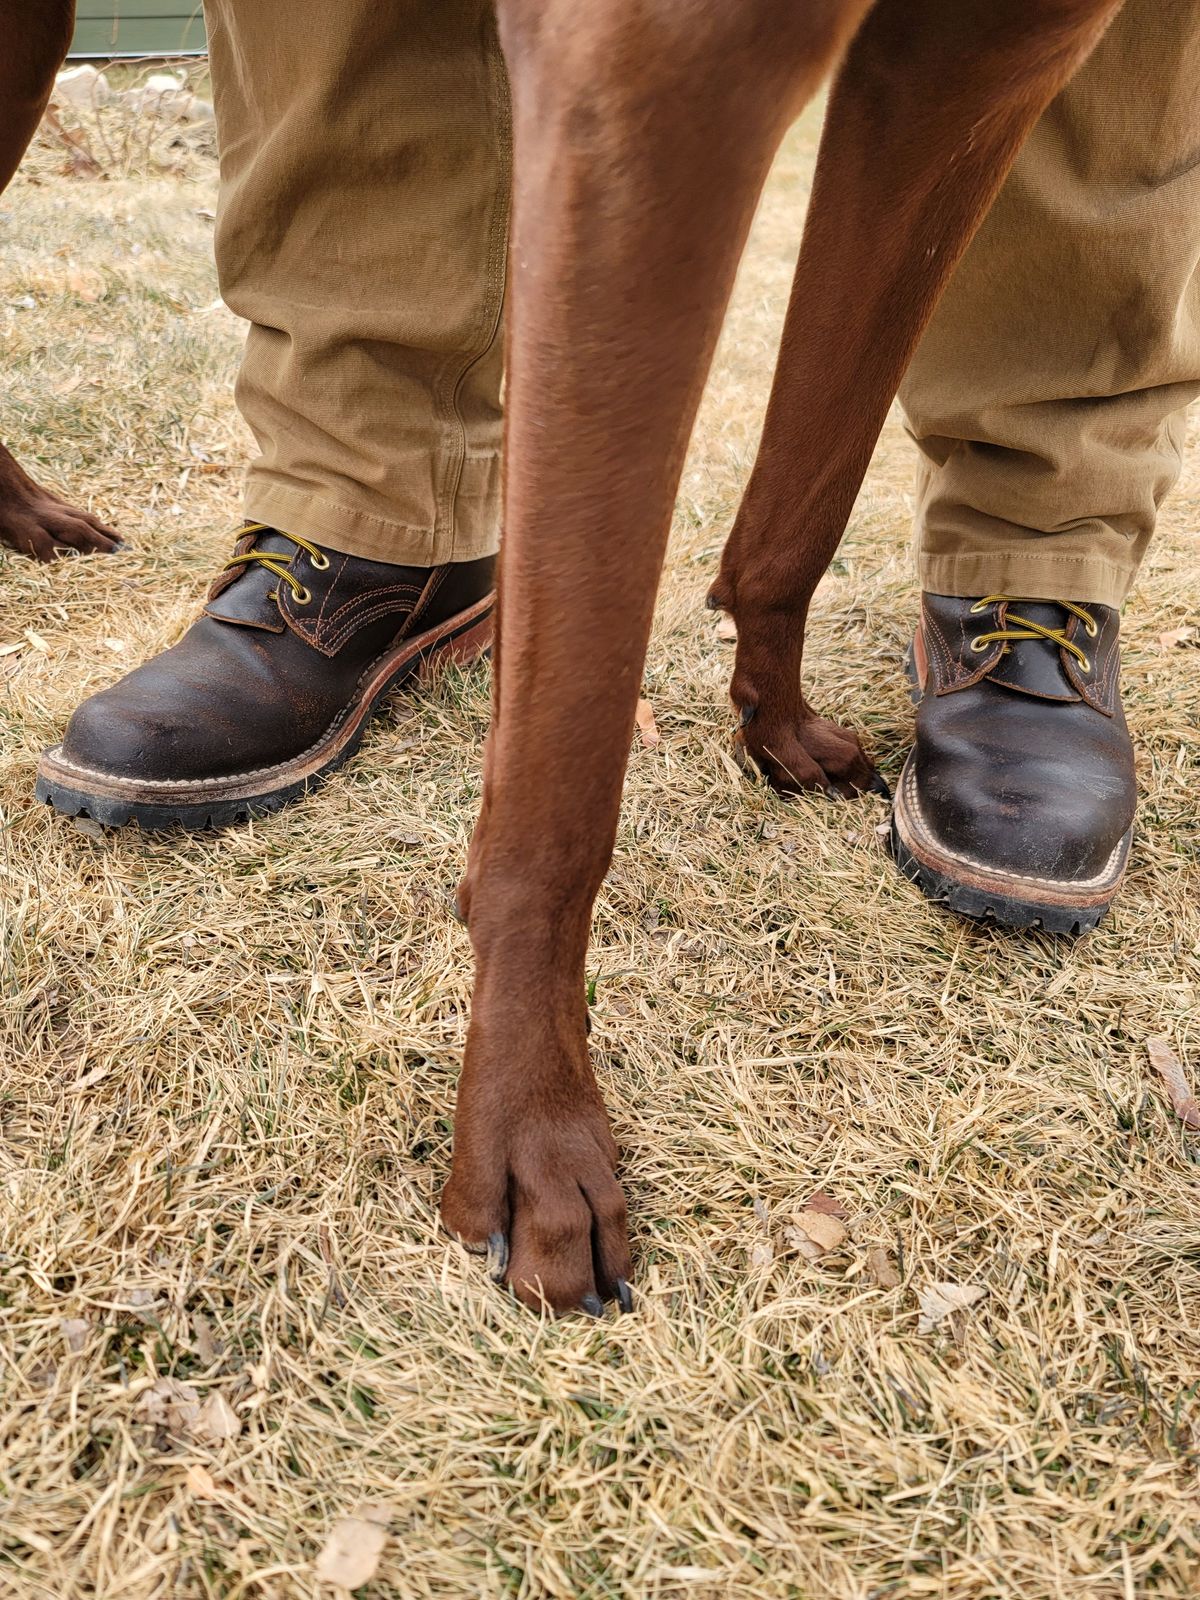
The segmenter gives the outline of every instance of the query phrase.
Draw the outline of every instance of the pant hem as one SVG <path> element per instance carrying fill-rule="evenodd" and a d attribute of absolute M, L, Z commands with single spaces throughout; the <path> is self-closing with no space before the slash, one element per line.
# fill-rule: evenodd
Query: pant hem
<path fill-rule="evenodd" d="M 390 520 L 331 500 L 307 489 L 252 481 L 245 492 L 245 517 L 309 539 L 323 547 L 358 558 L 406 566 L 431 567 L 454 562 L 464 562 L 495 554 L 499 546 L 498 508 L 489 500 L 475 506 L 459 498 L 452 524 L 417 526 Z"/>
<path fill-rule="evenodd" d="M 925 591 L 960 598 L 975 598 L 988 594 L 1008 593 L 1030 598 L 1098 604 L 1118 609 L 1128 596 L 1136 577 L 1136 568 L 1126 568 L 1085 555 L 1076 556 L 1000 551 L 951 555 L 918 554 L 917 563 L 921 586 Z"/>

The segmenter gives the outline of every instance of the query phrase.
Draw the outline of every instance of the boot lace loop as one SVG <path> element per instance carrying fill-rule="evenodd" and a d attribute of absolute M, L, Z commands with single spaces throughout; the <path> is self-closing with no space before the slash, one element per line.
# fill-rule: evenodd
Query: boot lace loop
<path fill-rule="evenodd" d="M 226 561 L 224 571 L 257 563 L 278 579 L 287 583 L 298 606 L 306 606 L 312 599 L 312 593 L 289 568 L 287 557 L 283 553 L 265 551 L 253 547 L 243 552 L 235 554 Z M 240 529 L 239 538 L 270 531 L 286 539 L 306 553 L 315 569 L 326 570 L 330 560 L 320 548 L 303 537 L 282 532 L 261 523 L 247 523 Z M 270 591 L 270 597 L 278 599 L 278 589 Z"/>
<path fill-rule="evenodd" d="M 1091 672 L 1091 661 L 1085 652 L 1067 636 L 1065 628 L 1053 628 L 1009 610 L 1003 626 L 976 636 L 969 647 L 976 653 L 982 652 L 990 643 L 1004 642 L 1007 651 L 1010 643 L 1027 640 L 1044 639 L 1065 650 L 1079 661 L 1085 672 Z M 984 597 L 970 607 L 971 614 L 979 614 L 992 605 L 1012 605 L 1045 603 L 1022 597 L 1001 594 Z M 1082 622 L 1089 638 L 1097 638 L 1099 627 L 1092 614 L 1084 607 L 1071 602 L 1053 602 Z"/>

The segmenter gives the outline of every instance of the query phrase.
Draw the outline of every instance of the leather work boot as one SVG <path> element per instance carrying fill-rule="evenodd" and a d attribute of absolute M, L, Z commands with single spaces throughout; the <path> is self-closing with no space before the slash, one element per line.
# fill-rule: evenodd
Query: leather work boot
<path fill-rule="evenodd" d="M 916 742 L 901 776 L 891 827 L 896 862 L 928 895 L 971 917 L 991 917 L 1005 926 L 1071 933 L 1093 929 L 1116 895 L 1127 862 L 1136 800 L 1133 749 L 1119 698 L 1119 613 L 1107 607 L 994 595 L 975 601 L 926 593 L 909 661 L 917 701 Z"/>
<path fill-rule="evenodd" d="M 422 569 L 379 563 L 341 554 L 259 524 L 243 528 L 233 556 L 211 587 L 203 614 L 177 644 L 78 706 L 61 744 L 45 753 L 39 765 L 36 795 L 70 817 L 83 814 L 108 827 L 135 821 L 145 829 L 222 827 L 274 810 L 315 787 L 353 753 L 372 714 L 391 690 L 438 660 L 472 661 L 491 645 L 495 558 Z"/>

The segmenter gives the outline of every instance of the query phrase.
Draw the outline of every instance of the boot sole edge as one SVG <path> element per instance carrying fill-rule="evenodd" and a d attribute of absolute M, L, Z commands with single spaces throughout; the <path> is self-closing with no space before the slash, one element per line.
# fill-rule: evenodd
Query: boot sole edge
<path fill-rule="evenodd" d="M 1026 881 L 981 863 L 955 860 L 937 850 L 935 840 L 920 837 L 929 829 L 911 816 L 905 796 L 915 784 L 910 753 L 898 786 L 890 833 L 891 850 L 899 869 L 931 899 L 972 920 L 990 920 L 1012 930 L 1037 929 L 1060 934 L 1081 934 L 1093 931 L 1112 905 L 1124 877 L 1133 831 L 1131 827 L 1116 847 L 1100 881 L 1078 886 L 1065 879 L 1056 883 L 1043 880 L 1036 895 Z"/>
<path fill-rule="evenodd" d="M 146 832 L 170 831 L 204 832 L 233 826 L 273 813 L 318 788 L 355 754 L 370 723 L 386 698 L 411 678 L 427 675 L 449 662 L 467 666 L 491 652 L 495 596 L 489 595 L 472 607 L 387 654 L 368 671 L 355 698 L 321 739 L 301 756 L 257 772 L 212 780 L 148 783 L 99 772 L 84 772 L 60 760 L 60 746 L 48 751 L 39 760 L 35 797 L 65 817 L 86 817 L 109 829 L 135 824 Z"/>

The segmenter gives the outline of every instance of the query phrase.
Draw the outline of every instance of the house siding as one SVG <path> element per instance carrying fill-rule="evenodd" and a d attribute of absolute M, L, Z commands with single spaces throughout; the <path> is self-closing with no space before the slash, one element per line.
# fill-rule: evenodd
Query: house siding
<path fill-rule="evenodd" d="M 72 57 L 108 58 L 134 56 L 169 56 L 184 53 L 203 53 L 206 45 L 203 17 L 200 0 L 96 0 L 78 0 L 75 33 L 70 53 Z"/>

